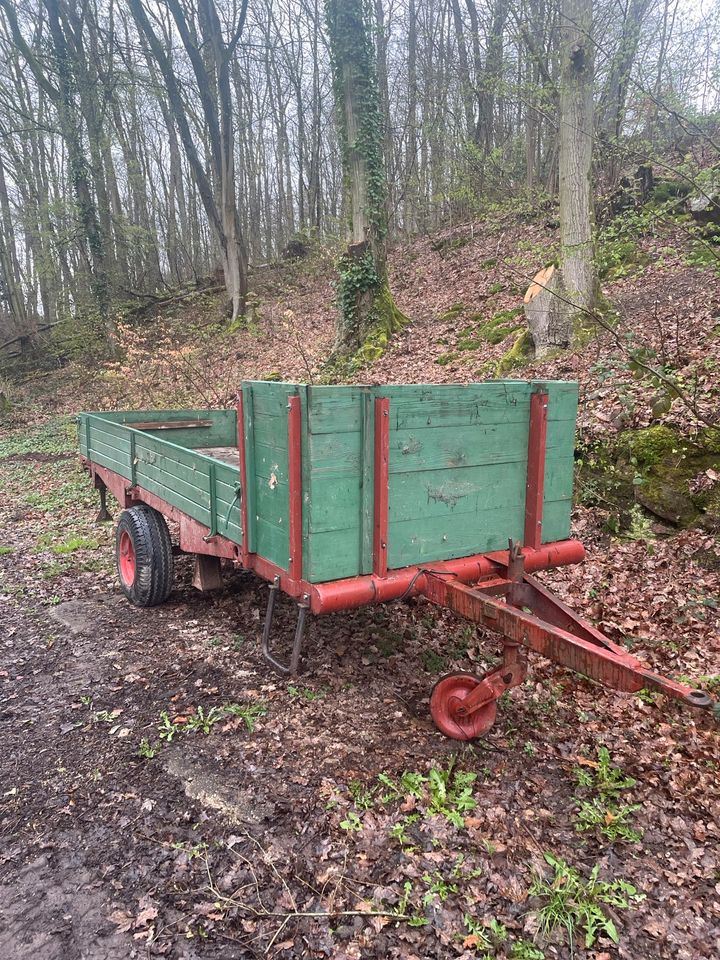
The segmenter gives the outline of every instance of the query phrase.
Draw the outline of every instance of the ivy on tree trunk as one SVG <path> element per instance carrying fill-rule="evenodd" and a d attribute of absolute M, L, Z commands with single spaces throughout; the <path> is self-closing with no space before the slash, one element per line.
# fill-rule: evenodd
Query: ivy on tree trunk
<path fill-rule="evenodd" d="M 371 8 L 365 0 L 326 0 L 325 9 L 329 38 L 335 103 L 342 158 L 348 245 L 339 262 L 338 300 L 339 314 L 336 330 L 336 352 L 341 355 L 355 352 L 377 331 L 388 336 L 401 327 L 405 319 L 394 303 L 388 287 L 386 257 L 387 215 L 387 186 L 383 153 L 384 134 L 376 66 Z"/>

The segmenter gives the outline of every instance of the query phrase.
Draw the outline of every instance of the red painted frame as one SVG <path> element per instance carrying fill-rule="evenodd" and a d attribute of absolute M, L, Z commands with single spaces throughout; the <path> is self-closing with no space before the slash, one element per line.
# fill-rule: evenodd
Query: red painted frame
<path fill-rule="evenodd" d="M 302 580 L 303 554 L 302 507 L 302 438 L 301 401 L 299 396 L 290 396 L 288 406 L 288 477 L 289 519 L 289 573 L 295 582 Z"/>
<path fill-rule="evenodd" d="M 373 535 L 373 573 L 376 577 L 385 578 L 388 569 L 387 558 L 387 550 L 389 515 L 389 398 L 375 398 L 374 448 L 374 512 Z"/>
<path fill-rule="evenodd" d="M 249 554 L 248 543 L 248 509 L 246 492 L 247 488 L 247 475 L 245 431 L 244 402 L 242 392 L 237 395 L 237 425 L 241 498 L 240 504 L 241 512 L 241 532 L 242 538 L 241 553 L 243 565 L 247 567 Z"/>
<path fill-rule="evenodd" d="M 320 615 L 358 608 L 365 605 L 418 595 L 424 590 L 426 578 L 425 567 L 418 565 L 387 571 L 383 577 L 373 574 L 314 584 L 298 578 L 257 554 L 247 552 L 221 535 L 210 536 L 210 530 L 160 498 L 139 486 L 131 487 L 127 479 L 82 457 L 82 461 L 97 483 L 98 478 L 110 490 L 124 509 L 138 503 L 146 503 L 180 526 L 180 546 L 183 551 L 222 557 L 231 560 L 272 583 L 276 577 L 280 577 L 280 589 L 294 599 L 307 599 L 313 614 Z M 432 563 L 432 568 L 462 582 L 473 583 L 483 577 L 503 574 L 508 564 L 508 551 L 498 551 L 452 560 Z M 544 545 L 540 550 L 524 549 L 525 570 L 529 572 L 582 562 L 586 553 L 582 544 L 574 539 Z"/>
<path fill-rule="evenodd" d="M 524 539 L 524 546 L 539 549 L 542 542 L 542 530 L 548 411 L 549 399 L 547 392 L 539 391 L 531 395 L 530 406 L 527 476 Z"/>

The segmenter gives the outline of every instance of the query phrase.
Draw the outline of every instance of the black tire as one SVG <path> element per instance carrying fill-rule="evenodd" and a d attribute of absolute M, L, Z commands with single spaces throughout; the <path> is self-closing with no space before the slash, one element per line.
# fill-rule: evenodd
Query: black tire
<path fill-rule="evenodd" d="M 157 511 L 145 505 L 141 505 L 124 510 L 120 516 L 116 533 L 116 564 L 121 587 L 126 597 L 136 606 L 149 607 L 163 603 L 171 592 L 173 580 L 173 558 L 171 538 L 165 518 Z"/>

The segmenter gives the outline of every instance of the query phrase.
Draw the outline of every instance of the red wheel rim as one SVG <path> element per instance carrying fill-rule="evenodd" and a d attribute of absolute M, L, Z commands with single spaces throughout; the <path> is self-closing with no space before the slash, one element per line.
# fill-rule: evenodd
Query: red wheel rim
<path fill-rule="evenodd" d="M 432 692 L 430 702 L 430 708 L 433 721 L 443 734 L 451 738 L 461 740 L 470 740 L 484 735 L 494 724 L 497 710 L 496 701 L 492 701 L 470 715 L 465 717 L 457 717 L 456 710 L 458 706 L 480 682 L 478 678 L 468 673 L 454 673 L 439 679 Z"/>
<path fill-rule="evenodd" d="M 133 585 L 136 574 L 136 560 L 134 547 L 132 539 L 127 531 L 123 530 L 120 537 L 119 548 L 119 569 L 120 575 L 124 584 L 129 587 Z"/>

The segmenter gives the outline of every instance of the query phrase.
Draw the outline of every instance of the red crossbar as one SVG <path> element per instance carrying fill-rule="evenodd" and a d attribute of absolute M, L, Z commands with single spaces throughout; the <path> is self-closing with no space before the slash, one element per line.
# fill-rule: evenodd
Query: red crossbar
<path fill-rule="evenodd" d="M 243 566 L 247 567 L 249 551 L 248 538 L 247 478 L 244 407 L 243 394 L 239 391 L 237 399 L 237 430 L 239 457 L 240 479 L 240 491 L 241 529 L 242 537 L 241 552 Z"/>

